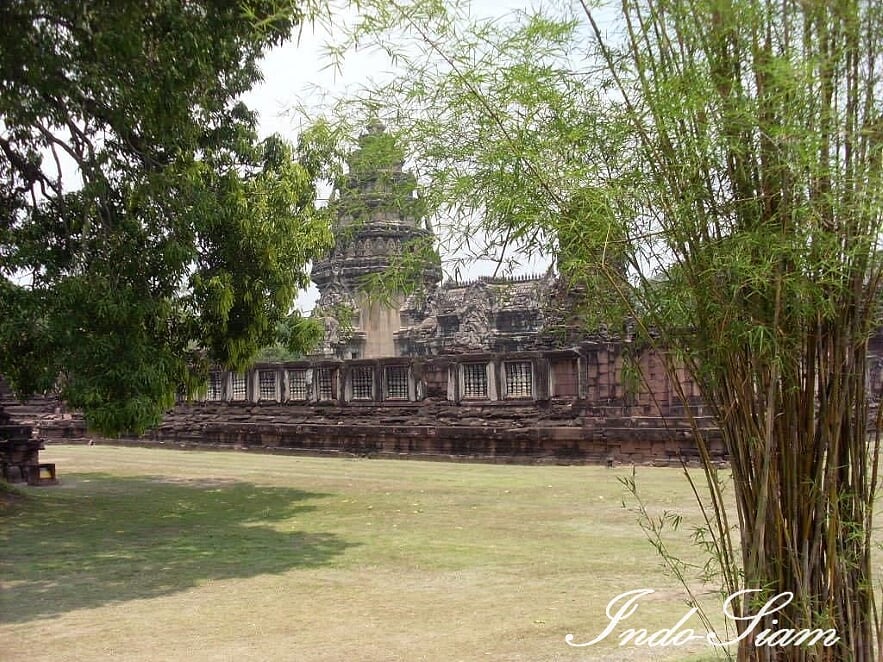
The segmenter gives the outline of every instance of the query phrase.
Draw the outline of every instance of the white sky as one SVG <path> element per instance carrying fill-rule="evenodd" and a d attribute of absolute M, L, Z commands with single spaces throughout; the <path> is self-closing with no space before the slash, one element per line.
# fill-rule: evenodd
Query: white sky
<path fill-rule="evenodd" d="M 323 49 L 332 36 L 320 27 L 304 26 L 299 40 L 290 42 L 269 52 L 262 62 L 264 82 L 252 90 L 244 99 L 247 105 L 258 112 L 262 137 L 276 133 L 291 141 L 295 141 L 298 133 L 297 119 L 288 111 L 300 105 L 323 107 L 323 94 L 327 94 L 329 100 L 356 89 L 371 79 L 377 80 L 394 75 L 395 69 L 381 53 L 361 51 L 347 56 L 339 73 L 331 67 Z M 528 10 L 537 3 L 526 0 L 472 0 L 473 14 L 490 17 L 503 16 L 517 9 Z M 315 286 L 298 296 L 297 305 L 303 311 L 310 311 L 319 295 Z M 475 264 L 465 276 L 470 277 L 492 273 L 494 264 Z M 536 261 L 524 267 L 521 273 L 533 273 L 545 271 L 549 261 Z M 350 10 L 336 13 L 333 22 L 353 21 L 354 13 Z"/>

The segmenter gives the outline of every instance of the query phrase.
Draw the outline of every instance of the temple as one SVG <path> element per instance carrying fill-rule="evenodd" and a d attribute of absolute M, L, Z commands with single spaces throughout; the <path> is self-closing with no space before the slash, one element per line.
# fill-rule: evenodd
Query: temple
<path fill-rule="evenodd" d="M 205 392 L 194 399 L 182 399 L 155 431 L 124 443 L 268 450 L 278 452 L 385 457 L 426 457 L 504 462 L 619 463 L 673 465 L 699 461 L 699 437 L 714 460 L 727 460 L 712 413 L 702 401 L 693 377 L 666 352 L 635 345 L 626 326 L 615 333 L 585 334 L 588 294 L 549 272 L 538 275 L 444 283 L 432 231 L 423 214 L 414 176 L 404 171 L 404 157 L 380 124 L 373 124 L 361 138 L 332 197 L 335 246 L 313 266 L 312 278 L 321 293 L 314 314 L 325 323 L 325 339 L 314 355 L 282 363 L 261 363 L 244 372 L 212 369 Z M 0 384 L 0 405 L 21 425 L 32 425 L 43 439 L 82 439 L 87 433 L 82 418 L 53 401 L 16 404 Z M 408 295 L 371 295 L 371 279 L 383 279 L 395 265 L 406 264 L 415 289 Z M 874 413 L 883 387 L 883 330 L 870 342 L 867 372 Z M 23 475 L 40 476 L 35 457 L 27 456 Z M 30 435 L 10 426 L 10 448 Z"/>
<path fill-rule="evenodd" d="M 436 355 L 480 351 L 517 351 L 532 348 L 543 325 L 545 303 L 555 280 L 551 274 L 505 278 L 484 277 L 465 283 L 449 282 L 441 285 L 440 259 L 434 249 L 432 229 L 422 215 L 415 176 L 403 170 L 404 160 L 393 139 L 380 123 L 373 123 L 359 139 L 359 146 L 348 159 L 348 173 L 333 193 L 335 245 L 328 254 L 314 264 L 311 278 L 321 293 L 314 314 L 324 320 L 325 338 L 317 356 L 346 359 Z M 408 254 L 411 260 L 422 260 L 414 274 L 413 264 L 407 273 L 417 281 L 416 291 L 408 296 L 396 295 L 370 296 L 366 287 L 369 278 L 378 278 Z"/>
<path fill-rule="evenodd" d="M 334 191 L 331 203 L 335 216 L 334 227 L 335 245 L 324 258 L 314 263 L 311 276 L 320 293 L 314 315 L 321 317 L 325 325 L 325 337 L 319 355 L 344 359 L 370 358 L 397 355 L 394 336 L 401 326 L 400 308 L 405 299 L 398 295 L 371 298 L 365 288 L 365 278 L 385 272 L 412 247 L 422 240 L 432 240 L 432 232 L 422 220 L 415 176 L 403 171 L 404 158 L 382 126 L 376 122 L 360 137 L 359 146 L 348 159 L 348 174 Z M 440 261 L 436 259 L 426 263 L 421 275 L 424 288 L 433 289 L 441 279 Z"/>

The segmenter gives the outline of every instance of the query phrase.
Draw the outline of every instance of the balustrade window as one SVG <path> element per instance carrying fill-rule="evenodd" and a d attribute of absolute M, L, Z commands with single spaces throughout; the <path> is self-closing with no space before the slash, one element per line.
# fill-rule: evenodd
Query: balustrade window
<path fill-rule="evenodd" d="M 259 372 L 259 400 L 277 400 L 277 391 L 276 386 L 277 376 L 275 371 L 271 370 L 263 370 Z"/>
<path fill-rule="evenodd" d="M 292 369 L 288 370 L 289 388 L 289 399 L 294 400 L 308 400 L 309 396 L 306 369 Z"/>
<path fill-rule="evenodd" d="M 330 368 L 319 368 L 316 370 L 316 374 L 318 389 L 318 400 L 334 400 L 334 369 Z"/>
<path fill-rule="evenodd" d="M 374 371 L 372 367 L 366 366 L 354 367 L 351 374 L 352 386 L 352 400 L 373 400 L 373 394 Z"/>
<path fill-rule="evenodd" d="M 209 376 L 209 380 L 207 394 L 207 399 L 211 401 L 219 401 L 223 399 L 223 374 L 219 372 L 211 372 Z"/>
<path fill-rule="evenodd" d="M 532 364 L 528 361 L 521 361 L 517 362 L 506 362 L 504 365 L 505 373 L 506 397 L 513 398 L 528 398 L 532 397 Z"/>
<path fill-rule="evenodd" d="M 232 400 L 246 400 L 247 394 L 246 376 L 235 372 L 232 376 Z"/>
<path fill-rule="evenodd" d="M 487 363 L 467 363 L 463 365 L 463 394 L 466 399 L 486 399 L 488 395 Z"/>
<path fill-rule="evenodd" d="M 392 400 L 408 400 L 408 366 L 390 366 L 385 368 L 386 388 L 386 398 Z"/>

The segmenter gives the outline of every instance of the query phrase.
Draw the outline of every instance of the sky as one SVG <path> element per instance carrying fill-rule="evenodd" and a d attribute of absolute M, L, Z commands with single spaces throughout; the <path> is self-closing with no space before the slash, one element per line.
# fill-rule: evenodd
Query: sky
<path fill-rule="evenodd" d="M 245 97 L 245 103 L 259 114 L 259 132 L 264 136 L 276 133 L 291 141 L 296 141 L 300 121 L 292 110 L 300 105 L 321 108 L 340 95 L 353 92 L 370 79 L 381 80 L 399 72 L 381 52 L 363 51 L 347 54 L 339 71 L 332 67 L 324 47 L 333 39 L 335 26 L 346 25 L 355 20 L 354 12 L 348 9 L 334 14 L 331 32 L 319 26 L 304 26 L 298 38 L 272 50 L 264 58 L 261 64 L 264 80 Z M 523 0 L 472 0 L 471 9 L 475 15 L 491 17 L 502 17 L 517 9 L 528 10 L 537 3 Z M 318 296 L 318 292 L 314 286 L 298 297 L 297 306 L 304 312 L 311 310 Z M 471 277 L 492 273 L 493 264 L 475 264 L 462 277 Z M 548 261 L 535 260 L 526 265 L 520 273 L 544 271 L 548 266 Z"/>

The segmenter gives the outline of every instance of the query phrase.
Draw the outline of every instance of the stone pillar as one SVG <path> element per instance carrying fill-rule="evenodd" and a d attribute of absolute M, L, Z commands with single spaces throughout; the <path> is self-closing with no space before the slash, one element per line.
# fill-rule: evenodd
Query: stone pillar
<path fill-rule="evenodd" d="M 280 368 L 279 383 L 279 401 L 282 403 L 289 401 L 290 387 L 288 373 L 288 369 L 284 366 Z"/>
<path fill-rule="evenodd" d="M 338 371 L 337 389 L 338 393 L 337 394 L 340 404 L 344 404 L 352 400 L 351 370 L 348 363 L 344 362 Z"/>
<path fill-rule="evenodd" d="M 417 379 L 413 361 L 409 363 L 407 372 L 408 376 L 408 397 L 409 401 L 417 401 L 421 399 L 425 393 L 425 388 L 421 380 Z"/>
<path fill-rule="evenodd" d="M 460 371 L 460 367 L 458 362 L 453 362 L 448 367 L 448 377 L 447 400 L 459 403 L 462 390 L 460 387 L 461 376 Z"/>
<path fill-rule="evenodd" d="M 586 359 L 587 398 L 593 402 L 600 402 L 606 395 L 606 389 L 603 388 L 603 381 L 606 376 L 606 372 L 602 372 L 606 358 L 606 353 L 604 353 L 598 348 L 592 348 Z"/>
<path fill-rule="evenodd" d="M 318 380 L 316 377 L 315 379 L 316 371 L 312 366 L 306 369 L 305 377 L 307 385 L 307 398 L 309 403 L 314 405 L 318 400 Z"/>
<path fill-rule="evenodd" d="M 586 358 L 581 351 L 577 357 L 577 398 L 585 400 L 588 396 L 587 372 L 588 366 Z"/>
<path fill-rule="evenodd" d="M 501 399 L 502 390 L 500 386 L 501 382 L 500 376 L 503 369 L 502 361 L 497 355 L 486 363 L 488 390 L 488 399 L 492 401 L 496 401 Z"/>
<path fill-rule="evenodd" d="M 374 364 L 373 373 L 373 401 L 378 402 L 384 400 L 385 396 L 383 389 L 383 377 L 384 367 L 380 361 L 376 361 Z"/>
<path fill-rule="evenodd" d="M 246 401 L 254 403 L 258 402 L 260 397 L 259 382 L 259 370 L 252 368 L 246 373 L 246 386 L 247 390 L 246 397 Z"/>
<path fill-rule="evenodd" d="M 551 396 L 551 361 L 545 357 L 538 357 L 532 361 L 533 369 L 533 396 L 535 400 L 542 401 L 549 400 Z"/>
<path fill-rule="evenodd" d="M 232 401 L 233 391 L 232 381 L 233 377 L 232 372 L 226 370 L 223 374 L 222 384 L 223 382 L 222 393 L 222 401 L 228 402 Z"/>

